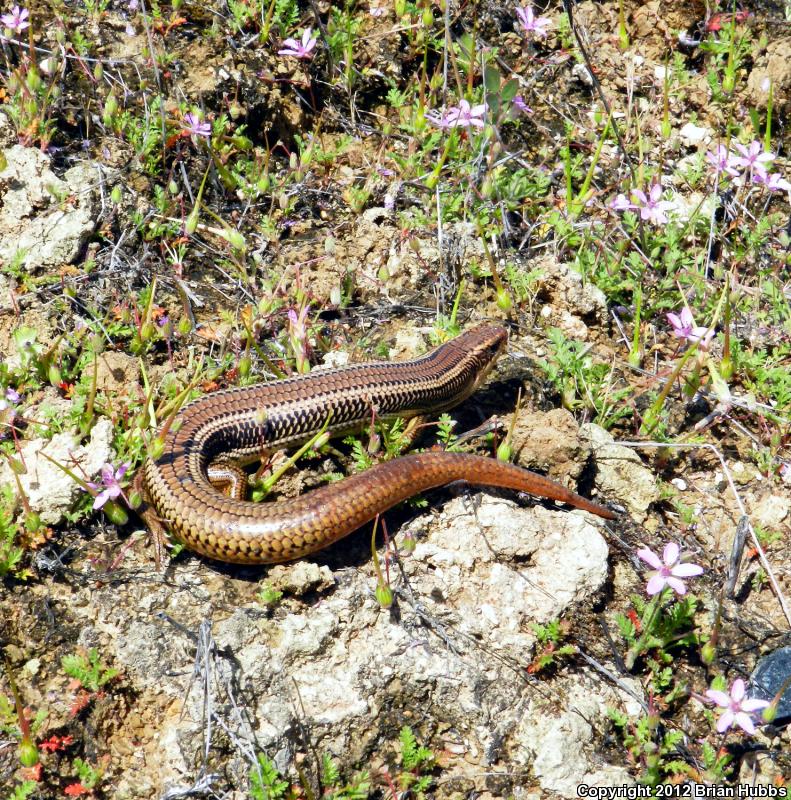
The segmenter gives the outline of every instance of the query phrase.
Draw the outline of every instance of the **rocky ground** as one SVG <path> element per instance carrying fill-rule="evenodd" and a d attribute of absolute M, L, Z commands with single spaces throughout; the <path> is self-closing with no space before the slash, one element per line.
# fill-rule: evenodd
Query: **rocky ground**
<path fill-rule="evenodd" d="M 0 107 L 0 609 L 0 798 L 573 797 L 589 787 L 762 784 L 781 791 L 791 777 L 787 709 L 768 725 L 754 713 L 720 731 L 723 710 L 706 692 L 729 691 L 765 657 L 789 646 L 791 567 L 791 324 L 788 161 L 791 48 L 788 4 L 595 3 L 537 6 L 530 18 L 503 4 L 196 4 L 148 5 L 136 1 L 6 10 Z M 124 501 L 132 496 L 131 479 L 185 386 L 195 395 L 355 360 L 413 358 L 481 319 L 499 321 L 510 330 L 509 346 L 484 388 L 453 413 L 458 433 L 496 417 L 501 427 L 469 446 L 491 455 L 505 437 L 514 461 L 620 510 L 613 523 L 548 502 L 454 486 L 387 513 L 388 540 L 372 563 L 370 525 L 310 559 L 271 567 L 233 567 L 180 551 L 158 566 L 148 533 Z M 276 487 L 288 496 L 360 467 L 370 440 L 316 454 Z M 661 555 L 671 541 L 702 569 L 681 597 L 668 586 L 651 607 L 643 548 Z M 93 510 L 107 463 L 125 493 Z M 388 609 L 376 594 L 379 561 L 394 594 Z M 718 144 L 735 154 L 712 173 Z M 686 308 L 702 326 L 668 320 Z M 417 446 L 437 445 L 433 428 Z"/>

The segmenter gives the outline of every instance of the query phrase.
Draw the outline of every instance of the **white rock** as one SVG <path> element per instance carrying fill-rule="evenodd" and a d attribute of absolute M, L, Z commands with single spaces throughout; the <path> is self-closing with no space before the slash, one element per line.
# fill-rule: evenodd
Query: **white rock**
<path fill-rule="evenodd" d="M 580 434 L 582 439 L 589 442 L 597 468 L 595 483 L 604 496 L 622 502 L 633 517 L 639 521 L 645 520 L 648 507 L 659 499 L 660 495 L 654 474 L 643 465 L 638 455 L 633 449 L 617 444 L 608 432 L 596 425 L 589 423 L 580 426 Z"/>
<path fill-rule="evenodd" d="M 698 126 L 691 122 L 689 122 L 680 129 L 679 134 L 683 143 L 688 146 L 695 146 L 702 143 L 709 144 L 712 140 L 712 131 L 706 127 Z"/>
<path fill-rule="evenodd" d="M 625 768 L 607 765 L 595 756 L 595 738 L 597 729 L 608 726 L 607 707 L 618 708 L 633 718 L 639 716 L 642 707 L 631 696 L 604 683 L 601 677 L 586 671 L 579 676 L 558 678 L 546 687 L 552 698 L 550 702 L 536 694 L 530 703 L 515 737 L 522 744 L 516 759 L 518 763 L 530 765 L 542 788 L 568 798 L 579 798 L 578 789 L 583 783 L 589 787 L 623 787 L 633 785 L 634 780 Z M 639 697 L 643 695 L 638 682 L 630 677 L 624 680 Z"/>
<path fill-rule="evenodd" d="M 754 505 L 750 511 L 753 522 L 763 528 L 771 530 L 777 530 L 783 525 L 788 523 L 791 518 L 791 499 L 785 494 L 774 493 L 774 494 L 764 497 Z"/>
<path fill-rule="evenodd" d="M 78 435 L 66 432 L 57 434 L 51 439 L 36 439 L 22 442 L 19 457 L 27 466 L 27 471 L 18 477 L 32 510 L 37 512 L 46 525 L 58 524 L 83 490 L 70 476 L 42 454 L 78 474 L 83 473 L 90 478 L 96 477 L 103 465 L 113 459 L 111 443 L 113 433 L 111 420 L 102 417 L 92 429 L 89 442 L 81 446 Z M 9 484 L 16 492 L 16 483 L 9 467 L 4 465 L 0 467 L 0 484 Z"/>
<path fill-rule="evenodd" d="M 87 165 L 79 165 L 67 171 L 62 181 L 50 170 L 48 157 L 39 150 L 15 145 L 4 151 L 9 166 L 0 174 L 0 179 L 6 186 L 0 213 L 0 261 L 10 262 L 22 252 L 21 262 L 28 271 L 71 263 L 79 254 L 95 227 L 95 185 L 99 175 Z"/>

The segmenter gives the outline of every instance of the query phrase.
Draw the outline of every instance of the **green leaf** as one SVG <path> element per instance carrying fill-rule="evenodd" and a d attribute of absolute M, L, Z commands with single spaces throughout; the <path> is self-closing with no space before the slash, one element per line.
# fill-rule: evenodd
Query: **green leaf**
<path fill-rule="evenodd" d="M 496 95 L 500 95 L 500 88 L 502 80 L 500 72 L 495 66 L 487 65 L 484 69 L 483 77 L 485 89 L 488 94 Z"/>
<path fill-rule="evenodd" d="M 519 82 L 515 79 L 510 79 L 504 84 L 500 90 L 500 99 L 502 104 L 510 103 L 519 92 Z"/>

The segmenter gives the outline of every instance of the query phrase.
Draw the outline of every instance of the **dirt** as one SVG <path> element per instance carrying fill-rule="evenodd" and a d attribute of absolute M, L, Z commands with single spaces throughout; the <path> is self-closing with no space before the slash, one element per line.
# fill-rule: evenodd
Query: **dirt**
<path fill-rule="evenodd" d="M 196 380 L 200 394 L 246 381 L 244 360 L 269 378 L 287 366 L 287 311 L 311 303 L 311 361 L 413 358 L 430 349 L 433 322 L 457 314 L 461 328 L 487 318 L 508 324 L 511 344 L 485 389 L 455 414 L 458 432 L 498 416 L 518 463 L 628 511 L 607 530 L 552 507 L 526 508 L 443 490 L 430 496 L 428 512 L 405 506 L 387 515 L 388 537 L 414 536 L 422 557 L 387 562 L 400 590 L 392 612 L 375 603 L 369 527 L 297 566 L 237 569 L 181 553 L 161 571 L 138 520 L 117 526 L 82 502 L 39 536 L 26 535 L 23 567 L 0 583 L 0 644 L 7 660 L 0 695 L 11 696 L 10 670 L 30 715 L 47 711 L 35 733 L 44 768 L 20 767 L 14 716 L 0 717 L 0 789 L 35 779 L 34 797 L 55 798 L 78 793 L 97 798 L 247 797 L 256 754 L 266 752 L 300 798 L 318 791 L 320 755 L 330 753 L 347 777 L 369 769 L 375 798 L 397 796 L 399 729 L 408 724 L 438 755 L 430 797 L 572 797 L 582 775 L 605 786 L 626 786 L 645 773 L 647 757 L 623 747 L 606 714 L 612 704 L 629 711 L 631 726 L 664 690 L 622 670 L 618 614 L 631 613 L 643 579 L 635 548 L 675 540 L 706 568 L 697 620 L 720 637 L 717 669 L 702 664 L 697 647 L 685 647 L 673 666 L 684 690 L 660 708 L 665 723 L 694 743 L 712 734 L 701 703 L 681 707 L 679 697 L 705 691 L 715 673 L 747 677 L 758 657 L 787 642 L 790 624 L 764 569 L 770 563 L 780 591 L 789 596 L 791 515 L 787 484 L 754 457 L 767 444 L 788 464 L 788 424 L 752 413 L 750 398 L 727 416 L 713 414 L 718 398 L 710 393 L 693 403 L 674 390 L 666 401 L 666 429 L 689 448 L 670 450 L 640 433 L 636 413 L 645 413 L 673 368 L 674 342 L 649 321 L 639 366 L 630 365 L 623 325 L 635 319 L 635 302 L 615 273 L 601 289 L 573 263 L 579 249 L 572 232 L 555 238 L 533 200 L 503 214 L 514 233 L 508 242 L 482 237 L 472 222 L 413 223 L 447 200 L 416 167 L 417 137 L 402 134 L 387 91 L 421 79 L 422 58 L 407 26 L 365 13 L 354 49 L 354 90 L 326 81 L 345 70 L 320 47 L 314 60 L 290 63 L 259 42 L 251 23 L 230 35 L 217 35 L 215 18 L 230 12 L 191 4 L 159 8 L 154 35 L 120 2 L 95 18 L 75 9 L 57 11 L 94 43 L 111 82 L 81 68 L 69 68 L 51 141 L 23 141 L 42 150 L 60 181 L 83 158 L 100 167 L 85 197 L 98 204 L 74 251 L 0 271 L 0 351 L 7 366 L 19 361 L 13 330 L 29 325 L 44 349 L 99 320 L 100 355 L 66 347 L 53 366 L 75 374 L 27 395 L 23 435 L 31 439 L 39 424 L 78 430 L 84 405 L 72 414 L 80 376 L 96 373 L 97 409 L 119 427 L 113 446 L 143 456 L 126 423 L 153 411 L 161 423 L 176 389 Z M 678 33 L 702 36 L 716 11 L 703 2 L 659 3 L 622 3 L 631 45 L 625 52 L 617 36 L 621 4 L 584 2 L 573 6 L 605 97 L 623 128 L 635 119 L 652 138 L 662 126 L 662 71 L 676 55 L 701 68 L 667 102 L 676 132 L 687 120 L 720 132 L 735 121 L 714 102 L 699 50 L 679 51 Z M 563 32 L 560 5 L 547 9 L 554 28 L 546 40 L 524 43 L 510 5 L 449 5 L 449 35 L 472 31 L 512 64 L 535 115 L 479 161 L 488 166 L 509 151 L 550 179 L 551 207 L 565 204 L 561 146 L 591 156 L 592 107 L 602 108 Z M 158 175 L 118 132 L 98 125 L 109 87 L 132 109 L 159 125 L 153 87 L 165 92 L 164 117 L 182 118 L 184 107 L 242 124 L 261 175 L 294 173 L 277 192 L 253 197 L 228 189 L 221 173 L 249 143 L 224 141 L 227 150 L 209 160 L 198 136 L 173 136 Z M 779 167 L 788 164 L 791 45 L 777 8 L 753 10 L 754 45 L 742 63 L 735 122 L 749 124 L 749 108 L 765 109 L 772 83 Z M 631 413 L 615 420 L 608 435 L 585 425 L 594 414 L 583 386 L 565 394 L 541 372 L 550 329 L 558 329 L 596 362 L 616 368 L 602 395 L 627 387 Z M 574 642 L 627 684 L 616 686 L 578 653 L 534 677 L 540 645 L 534 628 L 553 621 L 539 601 L 543 590 L 554 613 L 572 622 Z M 764 563 L 751 542 L 733 599 L 721 594 L 734 533 L 746 509 L 767 532 Z M 780 786 L 791 779 L 788 730 L 778 726 L 759 734 L 765 781 Z M 94 651 L 119 674 L 94 691 L 68 680 L 61 659 Z M 310 477 L 288 476 L 277 492 L 290 497 L 352 467 L 349 448 L 312 462 Z M 625 171 L 618 148 L 607 145 L 596 168 L 596 199 L 615 195 Z M 500 306 L 492 268 L 537 274 L 511 309 Z M 787 322 L 739 319 L 745 342 L 789 341 Z M 540 746 L 543 723 L 581 759 L 567 775 Z M 81 204 L 42 192 L 20 226 Z M 674 134 L 649 153 L 653 162 L 676 161 L 694 150 Z M 54 11 L 34 7 L 41 44 L 58 51 L 57 27 L 39 24 Z M 201 225 L 192 238 L 183 227 L 204 176 Z M 145 323 L 173 332 L 140 349 L 134 341 Z M 728 749 L 746 782 L 747 746 L 731 739 Z M 300 18 L 325 23 L 334 4 L 315 3 Z M 76 774 L 76 757 L 102 773 L 94 787 Z M 579 583 L 544 586 L 574 563 Z M 228 227 L 245 237 L 242 257 L 226 245 Z M 143 53 L 156 33 L 161 57 L 156 69 Z M 592 550 L 562 550 L 563 539 L 578 535 Z M 515 514 L 509 540 L 493 523 Z M 739 291 L 761 293 L 762 287 L 747 274 Z M 38 419 L 55 400 L 65 403 L 52 420 Z M 688 758 L 689 775 L 705 771 L 698 755 Z M 643 288 L 649 298 L 660 279 L 650 273 Z M 787 265 L 777 261 L 778 285 L 786 281 Z M 149 306 L 139 295 L 156 278 Z M 692 232 L 683 247 L 706 247 Z M 121 202 L 108 199 L 113 186 L 123 187 Z M 175 219 L 172 236 L 156 232 Z"/>

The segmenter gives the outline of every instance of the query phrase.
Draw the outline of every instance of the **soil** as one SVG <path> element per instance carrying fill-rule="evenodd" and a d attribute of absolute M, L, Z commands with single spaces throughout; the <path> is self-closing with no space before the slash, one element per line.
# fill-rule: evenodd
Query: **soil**
<path fill-rule="evenodd" d="M 98 14 L 58 4 L 31 8 L 37 45 L 70 55 L 48 139 L 3 127 L 3 147 L 38 148 L 35 169 L 65 186 L 24 196 L 28 211 L 5 215 L 0 242 L 17 243 L 36 219 L 47 230 L 77 220 L 70 247 L 0 266 L 0 379 L 24 360 L 14 333 L 29 326 L 45 350 L 56 342 L 66 380 L 40 375 L 26 397 L 21 439 L 45 438 L 47 425 L 75 433 L 75 448 L 85 439 L 75 383 L 94 374 L 101 413 L 117 426 L 109 453 L 143 453 L 143 443 L 128 440 L 156 388 L 156 413 L 197 375 L 200 394 L 290 370 L 287 312 L 311 303 L 307 355 L 314 369 L 347 361 L 414 358 L 430 348 L 437 316 L 467 325 L 494 319 L 510 328 L 510 345 L 484 389 L 453 414 L 459 433 L 497 417 L 519 463 L 625 511 L 613 525 L 595 527 L 557 509 L 443 489 L 428 496 L 428 507 L 402 506 L 385 517 L 390 539 L 417 538 L 418 553 L 387 562 L 398 596 L 391 612 L 375 603 L 370 525 L 298 565 L 248 568 L 220 565 L 184 551 L 158 569 L 148 534 L 134 516 L 120 526 L 91 510 L 87 495 L 36 534 L 25 534 L 23 564 L 0 582 L 0 700 L 11 698 L 13 674 L 28 715 L 47 712 L 34 731 L 43 766 L 21 767 L 14 705 L 0 706 L 0 798 L 33 780 L 33 797 L 86 796 L 100 798 L 248 797 L 258 752 L 272 759 L 297 797 L 319 797 L 321 755 L 330 753 L 347 781 L 368 770 L 371 797 L 393 797 L 405 763 L 396 742 L 405 724 L 438 755 L 427 797 L 571 797 L 582 778 L 602 786 L 628 785 L 646 775 L 651 752 L 627 745 L 606 714 L 613 705 L 628 709 L 627 741 L 647 707 L 665 730 L 684 733 L 672 756 L 687 765 L 662 779 L 720 781 L 697 744 L 706 737 L 733 758 L 727 781 L 784 784 L 791 779 L 788 728 L 767 726 L 753 739 L 715 736 L 700 697 L 716 675 L 747 678 L 760 657 L 790 642 L 786 605 L 791 585 L 791 514 L 787 407 L 756 414 L 751 386 L 733 388 L 742 400 L 719 414 L 717 392 L 668 394 L 662 443 L 640 432 L 640 422 L 672 370 L 679 351 L 660 314 L 646 324 L 639 367 L 627 361 L 637 300 L 617 273 L 599 288 L 575 267 L 579 238 L 552 232 L 544 212 L 566 204 L 562 148 L 583 156 L 583 176 L 596 145 L 592 108 L 605 113 L 557 2 L 536 10 L 553 21 L 548 37 L 525 44 L 511 4 L 449 4 L 449 36 L 473 35 L 478 48 L 494 48 L 504 77 L 515 75 L 533 114 L 480 157 L 481 173 L 502 157 L 549 179 L 549 195 L 503 212 L 507 234 L 486 240 L 463 214 L 436 225 L 438 194 L 421 171 L 421 136 L 405 134 L 387 94 L 422 80 L 423 50 L 386 4 L 380 17 L 357 8 L 352 66 L 335 62 L 322 42 L 311 60 L 284 59 L 251 21 L 234 28 L 229 3 L 157 5 L 147 27 L 130 3 L 113 2 Z M 733 104 L 714 103 L 702 51 L 679 42 L 713 35 L 732 4 L 611 1 L 573 4 L 573 16 L 614 119 L 626 131 L 637 125 L 656 146 L 645 163 L 676 163 L 698 151 L 677 133 L 688 121 L 714 133 L 702 150 L 716 143 L 730 124 L 749 124 L 751 108 L 767 112 L 766 78 L 772 83 L 776 165 L 790 177 L 791 39 L 782 3 L 745 4 L 753 44 L 740 63 Z M 716 663 L 704 664 L 697 644 L 673 649 L 673 695 L 648 676 L 653 651 L 628 673 L 618 632 L 644 596 L 639 546 L 658 550 L 672 539 L 705 567 L 693 620 L 717 639 Z M 201 136 L 177 135 L 148 152 L 101 118 L 111 90 L 123 107 L 157 126 L 194 108 L 213 122 L 226 114 L 239 137 L 210 159 Z M 550 328 L 585 349 L 582 358 L 614 368 L 604 394 L 626 390 L 607 433 L 587 425 L 602 405 L 588 404 L 584 387 L 562 390 L 540 366 L 553 357 Z M 340 444 L 279 484 L 278 493 L 291 497 L 353 467 L 351 448 Z M 789 321 L 757 314 L 734 321 L 741 342 L 789 348 Z M 609 203 L 627 173 L 620 149 L 608 141 L 595 168 L 593 200 Z M 577 652 L 535 671 L 543 646 L 534 628 L 564 617 Z M 742 252 L 725 248 L 711 270 L 735 263 L 733 291 L 756 297 L 770 292 Z M 750 539 L 733 595 L 722 592 L 736 529 L 746 518 L 762 534 L 763 554 Z M 577 583 L 541 589 L 553 599 L 543 611 L 527 592 L 578 564 L 558 539 L 577 537 L 587 544 Z M 62 659 L 94 652 L 115 675 L 93 689 L 65 674 Z M 691 78 L 667 100 L 674 136 L 661 138 L 663 72 L 677 58 Z M 223 175 L 247 152 L 268 188 L 251 197 Z M 533 276 L 508 310 L 500 302 L 491 264 Z M 559 749 L 564 738 L 584 761 L 567 775 L 540 746 L 545 726 Z M 25 53 L 7 40 L 0 114 L 12 104 L 8 75 Z M 300 5 L 299 27 L 327 25 L 334 4 Z M 485 520 L 509 517 L 514 507 L 519 548 Z M 776 259 L 774 296 L 788 300 L 788 263 Z M 77 57 L 63 26 L 90 40 L 92 61 Z M 789 215 L 788 199 L 779 193 L 763 209 Z M 441 9 L 425 3 L 439 41 L 443 32 Z M 200 191 L 203 212 L 194 232 L 186 223 Z M 645 298 L 659 295 L 659 273 L 646 277 Z M 692 231 L 682 245 L 704 251 L 707 243 Z M 74 759 L 90 764 L 99 776 L 92 786 Z M 162 333 L 136 347 L 144 324 Z M 18 517 L 26 510 L 8 467 Z M 228 247 L 229 229 L 244 236 L 244 247 Z M 631 42 L 623 49 L 618 34 L 621 13 Z M 484 531 L 497 557 L 473 541 Z M 471 552 L 455 548 L 471 529 Z M 765 448 L 774 454 L 770 467 L 755 455 Z M 16 183 L 0 184 L 6 204 Z M 433 428 L 420 444 L 437 444 Z"/>

